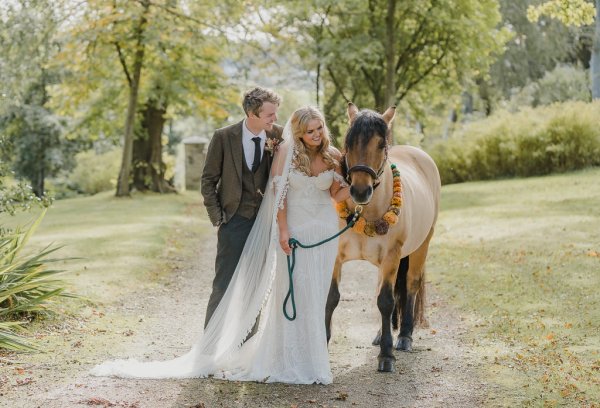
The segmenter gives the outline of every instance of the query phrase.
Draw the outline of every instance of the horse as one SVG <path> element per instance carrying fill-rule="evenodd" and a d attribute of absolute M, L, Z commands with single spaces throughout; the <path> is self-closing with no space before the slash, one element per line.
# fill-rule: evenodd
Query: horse
<path fill-rule="evenodd" d="M 425 324 L 425 265 L 429 244 L 432 237 L 439 210 L 441 183 L 438 169 L 432 158 L 420 149 L 405 145 L 390 147 L 391 135 L 390 127 L 395 115 L 395 106 L 390 107 L 382 114 L 366 109 L 359 112 L 354 103 L 349 103 L 347 113 L 350 125 L 346 134 L 341 162 L 342 173 L 350 186 L 350 198 L 343 203 L 338 203 L 341 228 L 351 218 L 354 210 L 362 211 L 356 225 L 340 237 L 338 251 L 327 301 L 325 322 L 328 343 L 331 337 L 331 318 L 340 298 L 339 286 L 342 266 L 345 262 L 353 260 L 366 260 L 379 268 L 379 277 L 377 305 L 381 315 L 381 327 L 372 344 L 381 346 L 378 358 L 378 372 L 391 372 L 395 370 L 392 329 L 397 330 L 400 320 L 400 330 L 395 348 L 402 351 L 412 351 L 412 335 L 415 324 Z"/>

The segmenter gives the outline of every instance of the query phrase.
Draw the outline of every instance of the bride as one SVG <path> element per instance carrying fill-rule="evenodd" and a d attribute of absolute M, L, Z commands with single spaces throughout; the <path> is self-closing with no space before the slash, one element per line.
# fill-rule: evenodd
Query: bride
<path fill-rule="evenodd" d="M 271 174 L 262 204 L 235 271 L 231 283 L 201 336 L 188 353 L 172 360 L 152 362 L 140 362 L 131 359 L 105 362 L 92 370 L 93 375 L 132 378 L 183 378 L 212 376 L 226 380 L 276 382 L 303 384 L 328 384 L 332 382 L 325 328 L 325 306 L 337 250 L 337 239 L 312 249 L 297 251 L 293 280 L 297 317 L 291 322 L 283 314 L 283 302 L 289 288 L 289 281 L 286 255 L 291 253 L 288 241 L 291 236 L 304 244 L 312 244 L 334 235 L 338 230 L 338 219 L 332 200 L 341 201 L 348 197 L 348 190 L 338 172 L 340 152 L 331 145 L 328 131 L 322 113 L 310 106 L 295 110 L 284 129 L 283 139 L 274 158 Z M 260 313 L 258 331 L 247 340 Z"/>

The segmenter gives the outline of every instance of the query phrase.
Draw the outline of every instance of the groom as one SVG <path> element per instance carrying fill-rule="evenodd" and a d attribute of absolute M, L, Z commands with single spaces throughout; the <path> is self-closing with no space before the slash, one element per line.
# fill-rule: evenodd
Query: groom
<path fill-rule="evenodd" d="M 218 242 L 212 293 L 209 299 L 204 326 L 206 327 L 225 292 L 230 282 L 259 209 L 268 179 L 273 154 L 264 150 L 267 139 L 281 139 L 282 128 L 275 123 L 281 98 L 271 90 L 259 87 L 245 92 L 242 106 L 246 115 L 245 119 L 235 124 L 216 130 L 208 148 L 201 184 L 201 191 L 210 220 L 214 226 L 218 226 Z"/>

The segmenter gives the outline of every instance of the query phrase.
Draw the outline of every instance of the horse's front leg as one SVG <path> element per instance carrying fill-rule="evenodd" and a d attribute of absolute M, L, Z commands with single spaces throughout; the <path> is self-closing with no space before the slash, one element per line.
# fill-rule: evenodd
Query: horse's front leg
<path fill-rule="evenodd" d="M 341 276 L 342 263 L 339 256 L 338 256 L 335 263 L 332 278 L 331 284 L 326 304 L 326 312 L 325 319 L 327 342 L 329 342 L 331 335 L 331 323 L 332 315 L 339 302 L 340 296 L 339 288 L 339 284 Z"/>
<path fill-rule="evenodd" d="M 393 353 L 393 339 L 391 327 L 392 314 L 395 306 L 394 287 L 396 280 L 399 262 L 400 262 L 400 252 L 401 248 L 398 243 L 389 250 L 380 267 L 380 282 L 379 294 L 377 300 L 377 304 L 380 311 L 382 320 L 380 344 L 380 353 L 378 357 L 378 371 L 391 372 L 395 371 L 395 357 Z"/>

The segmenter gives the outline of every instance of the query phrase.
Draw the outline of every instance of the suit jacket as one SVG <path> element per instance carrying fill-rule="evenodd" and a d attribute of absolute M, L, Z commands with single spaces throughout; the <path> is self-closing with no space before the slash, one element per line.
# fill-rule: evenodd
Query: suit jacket
<path fill-rule="evenodd" d="M 242 167 L 245 162 L 242 141 L 242 132 L 243 120 L 235 124 L 216 130 L 209 145 L 201 181 L 201 192 L 204 198 L 204 204 L 207 210 L 210 221 L 215 226 L 228 222 L 238 209 L 242 194 Z M 281 126 L 275 125 L 271 131 L 266 132 L 267 138 L 273 138 L 281 140 L 281 135 L 283 130 Z M 263 160 L 268 160 L 269 171 L 272 161 L 272 155 L 268 152 L 263 152 Z"/>

